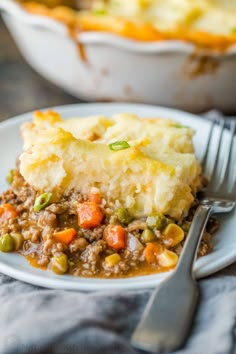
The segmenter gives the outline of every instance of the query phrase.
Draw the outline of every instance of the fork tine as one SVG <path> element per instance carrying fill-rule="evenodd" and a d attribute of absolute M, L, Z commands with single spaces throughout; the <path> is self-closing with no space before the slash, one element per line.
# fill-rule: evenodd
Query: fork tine
<path fill-rule="evenodd" d="M 220 188 L 224 188 L 225 192 L 230 192 L 231 188 L 232 190 L 235 184 L 236 186 L 236 175 L 235 177 L 233 176 L 232 186 L 230 186 L 230 183 L 231 169 L 233 162 L 232 160 L 235 131 L 236 127 L 236 122 L 232 120 L 230 124 L 230 138 L 228 147 L 225 151 L 224 154 L 224 158 L 226 162 L 224 169 L 223 169 L 219 185 Z"/>
<path fill-rule="evenodd" d="M 211 184 L 217 184 L 218 186 L 217 176 L 218 172 L 221 167 L 219 163 L 220 148 L 221 146 L 223 135 L 224 130 L 225 126 L 225 121 L 224 119 L 220 119 L 219 122 L 219 128 L 220 130 L 218 140 L 216 144 L 216 154 L 214 159 L 213 168 L 209 176 L 209 181 L 210 179 Z"/>
<path fill-rule="evenodd" d="M 208 135 L 207 146 L 206 146 L 204 154 L 201 162 L 203 173 L 203 175 L 207 176 L 207 164 L 209 152 L 209 149 L 211 141 L 213 134 L 214 127 L 215 125 L 215 121 L 212 121 L 211 124 L 210 130 Z"/>

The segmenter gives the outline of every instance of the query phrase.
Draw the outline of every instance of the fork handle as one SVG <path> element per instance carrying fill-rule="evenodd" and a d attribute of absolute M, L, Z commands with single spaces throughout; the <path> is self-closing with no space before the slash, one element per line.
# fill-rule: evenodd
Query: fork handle
<path fill-rule="evenodd" d="M 175 272 L 179 274 L 179 273 L 188 272 L 192 277 L 193 264 L 195 260 L 201 239 L 203 235 L 208 221 L 211 214 L 212 214 L 213 208 L 211 205 L 199 205 L 194 215 L 183 249 L 181 253 L 177 267 Z"/>
<path fill-rule="evenodd" d="M 200 205 L 196 211 L 177 267 L 173 274 L 155 290 L 150 299 L 146 307 L 140 322 L 134 332 L 131 340 L 134 347 L 156 353 L 163 351 L 170 351 L 178 349 L 184 342 L 190 329 L 197 303 L 199 294 L 197 284 L 192 274 L 193 263 L 195 259 L 199 243 L 204 232 L 205 227 L 212 210 L 210 206 Z"/>

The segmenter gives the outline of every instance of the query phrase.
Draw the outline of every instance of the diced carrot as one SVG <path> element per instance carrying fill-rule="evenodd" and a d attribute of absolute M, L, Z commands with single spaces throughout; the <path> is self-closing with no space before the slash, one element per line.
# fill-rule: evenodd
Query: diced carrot
<path fill-rule="evenodd" d="M 68 245 L 69 244 L 73 241 L 76 235 L 76 230 L 74 228 L 70 228 L 68 229 L 67 229 L 54 233 L 53 238 L 57 241 Z"/>
<path fill-rule="evenodd" d="M 151 242 L 149 243 L 148 243 L 144 251 L 144 255 L 147 262 L 148 263 L 157 263 L 158 261 L 158 257 L 163 251 L 163 246 L 161 245 L 157 242 Z"/>
<path fill-rule="evenodd" d="M 126 235 L 127 237 L 126 231 L 122 226 L 118 225 L 109 225 L 105 228 L 104 233 L 104 238 L 108 245 L 109 246 L 114 249 L 116 250 L 120 250 L 126 247 Z"/>
<path fill-rule="evenodd" d="M 16 210 L 15 207 L 10 204 L 4 204 L 0 206 L 0 222 L 2 222 L 11 219 L 15 218 L 19 215 L 18 214 Z"/>
<path fill-rule="evenodd" d="M 90 229 L 100 225 L 103 219 L 104 215 L 100 207 L 97 203 L 90 201 L 89 201 L 79 204 L 77 211 L 78 215 L 78 222 L 79 226 L 86 229 Z"/>
<path fill-rule="evenodd" d="M 92 192 L 88 193 L 88 200 L 91 202 L 93 202 L 97 204 L 101 204 L 102 201 L 101 196 L 98 192 Z"/>

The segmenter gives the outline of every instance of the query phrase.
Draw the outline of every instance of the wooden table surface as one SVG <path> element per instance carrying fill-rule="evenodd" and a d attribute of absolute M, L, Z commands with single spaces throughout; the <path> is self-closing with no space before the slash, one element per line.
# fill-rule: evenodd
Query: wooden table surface
<path fill-rule="evenodd" d="M 24 60 L 17 49 L 13 41 L 7 31 L 3 23 L 0 18 L 0 122 L 15 115 L 41 108 L 74 103 L 79 102 L 77 98 L 67 94 L 35 73 Z M 216 274 L 218 275 L 236 275 L 236 262 L 222 271 Z"/>

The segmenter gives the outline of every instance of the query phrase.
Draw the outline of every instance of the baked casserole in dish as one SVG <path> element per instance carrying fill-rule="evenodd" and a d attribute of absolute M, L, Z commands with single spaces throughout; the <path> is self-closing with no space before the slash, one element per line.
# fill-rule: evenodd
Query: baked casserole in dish
<path fill-rule="evenodd" d="M 182 40 L 193 43 L 198 47 L 216 50 L 225 50 L 232 45 L 236 43 L 236 2 L 225 0 L 128 0 L 89 0 L 85 1 L 75 0 L 40 0 L 36 1 L 28 0 L 18 0 L 29 12 L 51 17 L 63 22 L 69 27 L 72 32 L 95 31 L 113 33 L 120 36 L 140 41 Z"/>
<path fill-rule="evenodd" d="M 217 108 L 226 112 L 236 112 L 236 80 L 234 80 L 236 69 L 235 43 L 236 39 L 235 29 L 236 25 L 236 2 L 224 0 L 203 0 L 199 1 L 181 0 L 151 1 L 145 0 L 91 1 L 55 0 L 29 1 L 1 0 L 0 5 L 4 20 L 26 60 L 42 75 L 66 91 L 80 98 L 99 101 L 128 101 L 158 104 L 198 112 L 213 108 Z"/>

